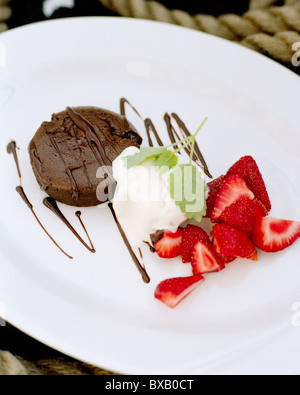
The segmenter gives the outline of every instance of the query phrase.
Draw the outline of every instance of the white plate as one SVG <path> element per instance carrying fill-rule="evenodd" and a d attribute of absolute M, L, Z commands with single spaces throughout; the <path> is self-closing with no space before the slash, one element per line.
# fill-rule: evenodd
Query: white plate
<path fill-rule="evenodd" d="M 0 301 L 9 322 L 45 344 L 88 363 L 125 374 L 239 374 L 291 374 L 300 372 L 299 312 L 300 242 L 296 243 L 286 251 L 276 254 L 259 254 L 259 263 L 237 260 L 221 273 L 206 276 L 208 280 L 172 311 L 153 297 L 155 286 L 164 278 L 191 274 L 189 265 L 182 265 L 179 260 L 165 262 L 144 250 L 145 263 L 151 279 L 149 286 L 143 283 L 127 252 L 107 208 L 83 209 L 83 218 L 95 244 L 97 255 L 89 254 L 73 236 L 41 203 L 44 194 L 37 185 L 30 166 L 27 150 L 28 142 L 42 122 L 67 106 L 93 105 L 119 111 L 119 98 L 126 96 L 145 118 L 149 116 L 166 139 L 166 129 L 163 118 L 165 112 L 177 112 L 193 132 L 206 115 L 209 119 L 198 141 L 215 178 L 243 155 L 253 155 L 261 168 L 273 203 L 272 216 L 300 220 L 300 184 L 299 81 L 296 75 L 263 56 L 224 40 L 190 30 L 159 23 L 117 18 L 81 18 L 33 24 L 0 35 L 1 48 L 6 50 L 6 62 L 3 53 L 0 80 L 1 169 L 0 266 Z M 20 147 L 19 156 L 25 189 L 43 223 L 69 253 L 75 257 L 73 262 L 64 257 L 43 233 L 15 190 L 18 180 L 13 158 L 4 152 L 10 139 L 15 139 Z M 63 207 L 64 212 L 78 229 L 73 208 Z M 134 113 L 129 111 L 129 119 L 144 133 L 143 126 Z"/>

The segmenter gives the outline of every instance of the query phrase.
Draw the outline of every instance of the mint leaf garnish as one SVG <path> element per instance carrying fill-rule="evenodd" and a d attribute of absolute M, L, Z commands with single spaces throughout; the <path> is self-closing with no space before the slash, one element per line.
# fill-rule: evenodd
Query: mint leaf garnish
<path fill-rule="evenodd" d="M 162 172 L 169 170 L 175 166 L 176 166 L 178 162 L 178 158 L 176 154 L 173 151 L 167 150 L 161 154 L 157 156 L 155 160 L 153 165 L 156 166 L 158 166 Z"/>
<path fill-rule="evenodd" d="M 128 156 L 122 159 L 126 162 L 127 169 L 128 168 L 129 168 L 137 166 L 149 159 L 154 159 L 159 155 L 165 152 L 168 149 L 165 147 L 142 147 L 139 152 L 131 156 Z"/>
<path fill-rule="evenodd" d="M 193 219 L 200 222 L 203 217 L 206 213 L 205 188 L 205 185 L 203 173 L 195 166 L 187 164 L 175 166 L 170 175 L 170 195 L 182 212 L 185 213 L 188 218 Z"/>

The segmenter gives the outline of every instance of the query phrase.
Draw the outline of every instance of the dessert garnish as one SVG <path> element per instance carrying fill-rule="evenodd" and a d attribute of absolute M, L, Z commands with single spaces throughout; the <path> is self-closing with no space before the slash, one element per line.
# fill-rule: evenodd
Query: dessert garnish
<path fill-rule="evenodd" d="M 130 254 L 132 259 L 141 275 L 143 280 L 145 283 L 149 283 L 150 279 L 144 266 L 142 265 L 134 252 L 132 247 L 128 239 L 126 234 L 123 229 L 116 215 L 115 211 L 111 202 L 110 203 L 109 201 L 108 206 L 112 214 L 116 224 L 122 237 L 125 244 Z"/>
<path fill-rule="evenodd" d="M 19 177 L 20 183 L 20 185 L 16 187 L 16 190 L 29 209 L 30 209 L 34 217 L 40 226 L 46 234 L 50 239 L 62 253 L 70 259 L 73 259 L 70 255 L 65 252 L 54 239 L 49 233 L 41 222 L 39 218 L 36 213 L 32 204 L 29 200 L 26 194 L 22 185 L 22 178 L 17 152 L 17 145 L 15 141 L 11 141 L 8 145 L 7 147 L 7 151 L 9 154 L 13 154 L 14 159 L 17 169 Z"/>
<path fill-rule="evenodd" d="M 79 221 L 82 227 L 85 232 L 90 243 L 90 246 L 86 243 L 70 223 L 62 212 L 59 208 L 56 201 L 52 198 L 51 197 L 47 197 L 43 199 L 43 204 L 57 216 L 70 230 L 77 238 L 90 252 L 95 253 L 96 251 L 88 233 L 84 224 L 81 218 L 81 212 L 77 211 L 75 214 Z"/>
<path fill-rule="evenodd" d="M 14 159 L 18 174 L 20 183 L 20 186 L 22 186 L 22 176 L 20 168 L 19 161 L 17 153 L 17 149 L 19 149 L 17 146 L 16 141 L 11 141 L 7 146 L 7 153 L 13 155 Z"/>
<path fill-rule="evenodd" d="M 157 287 L 155 293 L 156 298 L 171 308 L 176 306 L 202 282 L 206 273 L 223 271 L 229 263 L 239 258 L 255 261 L 259 260 L 259 250 L 268 253 L 273 253 L 282 251 L 294 244 L 300 237 L 300 222 L 296 221 L 277 218 L 269 215 L 272 205 L 262 175 L 256 162 L 252 156 L 248 155 L 241 158 L 224 174 L 207 183 L 208 193 L 206 200 L 207 206 L 206 216 L 211 220 L 212 231 L 208 233 L 199 225 L 189 224 L 178 231 L 181 237 L 176 244 L 168 242 L 168 254 L 162 254 L 161 242 L 155 241 L 154 246 L 158 255 L 165 258 L 181 257 L 183 264 L 191 263 L 191 276 L 184 278 L 175 278 L 162 281 Z M 170 238 L 169 231 L 164 231 L 162 241 Z"/>

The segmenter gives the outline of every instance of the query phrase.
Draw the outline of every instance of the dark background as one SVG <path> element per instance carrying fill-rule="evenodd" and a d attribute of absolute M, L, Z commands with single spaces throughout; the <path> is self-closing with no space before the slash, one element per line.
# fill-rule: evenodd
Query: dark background
<path fill-rule="evenodd" d="M 226 13 L 230 13 L 241 14 L 248 10 L 249 0 L 165 0 L 159 1 L 170 9 L 182 9 L 192 14 L 203 13 L 209 14 L 217 16 Z M 13 0 L 10 4 L 13 11 L 13 16 L 9 22 L 9 27 L 12 28 L 26 24 L 47 19 L 42 10 L 43 0 Z M 75 5 L 74 9 L 65 8 L 61 8 L 54 13 L 49 19 L 64 17 L 81 16 L 117 16 L 108 10 L 97 0 L 75 0 Z"/>

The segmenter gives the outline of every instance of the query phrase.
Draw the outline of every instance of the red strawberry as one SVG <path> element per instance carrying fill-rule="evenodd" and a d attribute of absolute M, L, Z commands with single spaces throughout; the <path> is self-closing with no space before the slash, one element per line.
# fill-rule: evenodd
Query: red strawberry
<path fill-rule="evenodd" d="M 228 176 L 234 174 L 238 174 L 242 176 L 248 186 L 254 194 L 263 204 L 269 212 L 271 209 L 271 204 L 267 190 L 261 173 L 256 162 L 252 156 L 244 156 L 229 169 L 226 175 Z"/>
<path fill-rule="evenodd" d="M 254 194 L 251 191 L 247 186 L 243 178 L 239 175 L 234 174 L 225 178 L 216 199 L 214 208 L 212 214 L 211 218 L 212 222 L 216 222 L 220 221 L 220 218 L 224 210 L 240 199 L 242 197 L 247 197 L 251 200 L 255 198 Z"/>
<path fill-rule="evenodd" d="M 293 221 L 280 219 L 269 217 L 261 217 L 259 218 L 255 218 L 253 228 L 251 235 L 251 238 L 254 244 L 260 249 L 266 252 L 275 252 L 280 251 L 285 249 L 294 243 L 300 236 L 300 222 Z"/>
<path fill-rule="evenodd" d="M 254 245 L 244 233 L 232 226 L 224 223 L 214 225 L 213 230 L 213 236 L 214 250 L 218 253 L 228 255 L 226 256 L 239 257 L 249 259 L 256 261 L 258 260 L 257 256 L 257 252 Z"/>
<path fill-rule="evenodd" d="M 182 252 L 181 254 L 182 258 L 182 262 L 185 263 L 191 262 L 192 250 L 196 242 L 200 240 L 204 241 L 209 243 L 210 241 L 209 235 L 201 228 L 199 226 L 191 225 L 187 225 L 183 230 L 182 248 Z"/>
<path fill-rule="evenodd" d="M 222 175 L 221 176 L 214 180 L 208 183 L 207 182 L 208 191 L 208 195 L 206 200 L 207 208 L 206 213 L 206 217 L 210 218 L 214 207 L 216 198 L 222 185 L 225 178 L 225 177 L 226 176 Z"/>
<path fill-rule="evenodd" d="M 193 276 L 187 277 L 181 277 L 169 279 L 163 281 L 156 287 L 155 294 L 155 298 L 159 300 L 171 308 L 175 307 L 198 286 L 205 281 L 204 277 L 199 274 Z"/>
<path fill-rule="evenodd" d="M 214 252 L 211 244 L 206 242 L 198 241 L 194 246 L 192 252 L 192 259 L 191 261 L 193 274 L 201 274 L 214 272 L 218 272 L 224 269 L 225 265 L 221 262 L 216 253 Z"/>
<path fill-rule="evenodd" d="M 183 231 L 180 227 L 175 233 L 168 231 L 165 230 L 160 240 L 154 243 L 155 250 L 158 255 L 163 258 L 174 258 L 180 255 L 181 255 L 182 249 L 182 241 Z"/>
<path fill-rule="evenodd" d="M 252 206 L 253 214 L 254 217 L 264 217 L 268 215 L 268 211 L 264 205 L 263 205 L 259 199 L 255 198 L 252 202 Z"/>
<path fill-rule="evenodd" d="M 230 225 L 234 226 L 240 230 L 248 236 L 252 230 L 253 220 L 253 213 L 252 199 L 246 196 L 247 197 L 242 197 L 235 202 L 229 206 L 225 208 L 220 217 L 220 219 Z"/>
<path fill-rule="evenodd" d="M 220 254 L 215 251 L 215 252 L 217 255 L 220 261 L 225 265 L 234 261 L 238 258 L 230 256 L 224 254 Z"/>

